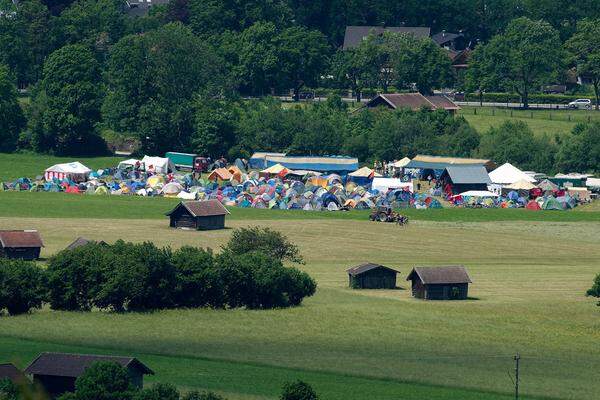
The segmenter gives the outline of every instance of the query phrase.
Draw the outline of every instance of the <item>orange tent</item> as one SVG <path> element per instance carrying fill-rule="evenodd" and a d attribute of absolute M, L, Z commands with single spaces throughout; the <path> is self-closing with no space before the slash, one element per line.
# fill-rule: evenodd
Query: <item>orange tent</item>
<path fill-rule="evenodd" d="M 230 181 L 233 176 L 230 171 L 225 168 L 217 168 L 210 173 L 207 179 L 210 181 Z"/>

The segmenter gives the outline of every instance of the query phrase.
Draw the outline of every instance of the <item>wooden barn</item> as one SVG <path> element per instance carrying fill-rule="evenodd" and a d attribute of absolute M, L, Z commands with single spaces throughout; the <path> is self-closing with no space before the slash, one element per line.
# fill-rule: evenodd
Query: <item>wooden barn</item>
<path fill-rule="evenodd" d="M 412 291 L 413 297 L 428 300 L 463 300 L 468 298 L 468 285 L 472 282 L 464 266 L 444 266 L 442 267 L 415 267 L 407 277 L 407 281 L 412 281 Z"/>
<path fill-rule="evenodd" d="M 97 243 L 101 245 L 107 245 L 107 243 L 103 241 L 96 242 L 91 240 L 89 240 L 83 237 L 79 237 L 76 239 L 69 245 L 64 249 L 69 250 L 73 250 L 80 247 L 84 246 L 90 243 Z"/>
<path fill-rule="evenodd" d="M 41 248 L 44 247 L 41 237 L 38 231 L 34 230 L 4 230 L 0 232 L 0 257 L 4 257 L 14 259 L 34 260 L 40 257 Z"/>
<path fill-rule="evenodd" d="M 32 376 L 34 383 L 41 385 L 45 390 L 49 394 L 53 397 L 57 397 L 66 392 L 71 392 L 75 390 L 75 381 L 84 371 L 96 362 L 113 362 L 122 366 L 127 369 L 130 375 L 132 385 L 137 388 L 143 388 L 143 375 L 154 375 L 153 371 L 134 357 L 127 357 L 58 353 L 42 353 L 26 368 L 25 373 Z"/>
<path fill-rule="evenodd" d="M 17 368 L 11 363 L 2 363 L 0 366 L 0 381 L 7 379 L 13 383 L 18 385 L 26 383 L 27 379 L 24 373 Z"/>
<path fill-rule="evenodd" d="M 170 227 L 177 228 L 182 228 L 200 230 L 208 230 L 223 229 L 225 226 L 225 216 L 231 213 L 217 200 L 208 200 L 206 201 L 182 201 L 172 210 L 166 214 L 170 219 Z"/>
<path fill-rule="evenodd" d="M 349 287 L 357 289 L 392 289 L 396 288 L 396 279 L 398 271 L 378 264 L 366 263 L 351 268 L 347 270 L 349 278 Z"/>

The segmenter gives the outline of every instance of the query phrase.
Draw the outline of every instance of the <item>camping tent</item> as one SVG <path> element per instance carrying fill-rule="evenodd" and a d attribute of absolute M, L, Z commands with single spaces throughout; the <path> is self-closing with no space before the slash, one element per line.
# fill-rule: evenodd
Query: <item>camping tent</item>
<path fill-rule="evenodd" d="M 380 174 L 369 168 L 365 166 L 353 172 L 348 174 L 348 176 L 355 178 L 367 178 L 371 179 L 375 177 L 381 177 L 381 174 Z"/>
<path fill-rule="evenodd" d="M 286 173 L 287 175 L 288 170 L 287 168 L 280 164 L 275 164 L 261 171 L 260 170 L 260 174 L 264 176 L 269 175 L 281 175 L 285 176 Z"/>
<path fill-rule="evenodd" d="M 92 170 L 87 167 L 79 162 L 73 162 L 69 163 L 57 164 L 46 169 L 44 176 L 47 181 L 50 181 L 56 178 L 60 180 L 67 179 L 76 182 L 82 182 L 86 181 L 88 177 Z"/>
<path fill-rule="evenodd" d="M 519 181 L 524 180 L 528 182 L 535 182 L 534 178 L 509 163 L 506 163 L 489 173 L 489 176 L 492 182 L 492 183 L 505 185 L 512 184 Z"/>
<path fill-rule="evenodd" d="M 546 179 L 539 183 L 538 187 L 544 191 L 551 192 L 559 189 L 559 186 L 547 179 Z"/>
<path fill-rule="evenodd" d="M 141 163 L 141 160 L 133 159 L 134 158 L 126 160 L 119 162 L 117 169 L 124 169 L 131 168 L 135 167 L 137 163 Z"/>
<path fill-rule="evenodd" d="M 400 160 L 394 162 L 389 165 L 392 167 L 398 169 L 403 168 L 410 163 L 411 159 L 407 157 L 405 157 Z"/>
<path fill-rule="evenodd" d="M 147 156 L 145 155 L 141 161 L 145 164 L 146 171 L 152 171 L 159 174 L 166 174 L 170 172 L 175 171 L 175 166 L 172 161 L 168 158 L 155 157 Z"/>
<path fill-rule="evenodd" d="M 530 200 L 527 204 L 525 208 L 529 210 L 533 210 L 536 211 L 541 210 L 541 207 L 538 202 L 534 200 Z"/>
<path fill-rule="evenodd" d="M 391 189 L 402 189 L 406 188 L 412 192 L 413 190 L 413 186 L 412 182 L 403 182 L 399 179 L 393 178 L 383 178 L 377 177 L 373 179 L 372 186 L 372 190 L 377 190 L 384 193 Z"/>

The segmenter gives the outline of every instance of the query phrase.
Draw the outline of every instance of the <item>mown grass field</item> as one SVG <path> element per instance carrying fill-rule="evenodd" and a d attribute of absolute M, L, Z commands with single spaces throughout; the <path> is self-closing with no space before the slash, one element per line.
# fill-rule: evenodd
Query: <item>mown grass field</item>
<path fill-rule="evenodd" d="M 561 135 L 570 133 L 575 125 L 579 123 L 591 121 L 600 121 L 600 112 L 593 110 L 589 111 L 583 110 L 513 110 L 504 108 L 463 106 L 459 114 L 465 117 L 470 124 L 482 134 L 486 133 L 491 127 L 495 127 L 500 125 L 507 120 L 516 120 L 525 122 L 536 134 Z"/>
<path fill-rule="evenodd" d="M 520 210 L 444 210 L 416 211 L 409 227 L 367 222 L 365 213 L 322 213 L 232 209 L 227 228 L 257 225 L 279 229 L 299 245 L 308 263 L 300 267 L 315 277 L 319 286 L 317 294 L 296 309 L 259 311 L 237 310 L 179 310 L 130 314 L 53 312 L 47 309 L 20 317 L 0 317 L 0 361 L 13 361 L 23 367 L 41 351 L 62 351 L 137 355 L 158 373 L 147 381 L 171 382 L 184 389 L 212 389 L 238 400 L 275 399 L 284 381 L 302 378 L 314 385 L 324 399 L 511 399 L 512 383 L 507 373 L 513 368 L 512 356 L 518 351 L 523 356 L 521 373 L 523 398 L 595 399 L 600 389 L 596 371 L 600 370 L 600 309 L 584 294 L 600 269 L 600 211 L 595 205 L 584 211 L 537 213 Z M 38 228 L 45 241 L 42 257 L 48 257 L 69 244 L 77 235 L 110 242 L 120 238 L 136 242 L 147 240 L 174 247 L 189 244 L 218 250 L 231 234 L 231 229 L 211 232 L 189 232 L 169 229 L 163 213 L 174 204 L 173 200 L 118 197 L 77 196 L 62 194 L 0 192 L 0 226 L 4 229 Z M 426 302 L 412 299 L 405 278 L 413 265 L 466 264 L 473 279 L 469 302 Z M 358 291 L 348 289 L 345 268 L 365 261 L 378 262 L 400 270 L 398 290 Z"/>

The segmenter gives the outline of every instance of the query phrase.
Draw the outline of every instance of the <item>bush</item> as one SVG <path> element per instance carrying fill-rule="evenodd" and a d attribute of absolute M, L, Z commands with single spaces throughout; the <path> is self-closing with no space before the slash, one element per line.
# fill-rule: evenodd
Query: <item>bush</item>
<path fill-rule="evenodd" d="M 18 400 L 19 398 L 18 388 L 16 386 L 10 379 L 6 378 L 0 380 L 0 400 Z"/>
<path fill-rule="evenodd" d="M 242 254 L 254 251 L 262 251 L 267 254 L 271 255 L 281 261 L 290 261 L 300 263 L 304 262 L 297 246 L 292 243 L 282 233 L 267 228 L 251 227 L 249 228 L 240 228 L 233 231 L 232 235 L 225 249 L 236 254 Z"/>
<path fill-rule="evenodd" d="M 46 298 L 46 275 L 44 271 L 34 263 L 20 260 L 13 260 L 0 258 L 0 310 L 6 309 L 10 315 L 14 315 L 26 313 L 33 309 L 41 307 Z"/>
<path fill-rule="evenodd" d="M 289 384 L 289 382 L 284 385 L 283 391 L 280 397 L 281 400 L 317 400 L 318 396 L 312 387 L 308 384 L 301 381 L 297 381 Z"/>
<path fill-rule="evenodd" d="M 127 369 L 114 362 L 96 362 L 84 371 L 82 375 L 77 378 L 75 385 L 75 399 L 80 400 L 128 400 L 133 397 L 134 389 L 131 383 L 129 374 Z"/>
<path fill-rule="evenodd" d="M 179 400 L 180 396 L 179 392 L 173 385 L 164 383 L 156 383 L 151 388 L 143 389 L 136 393 L 133 400 Z"/>
<path fill-rule="evenodd" d="M 592 288 L 587 291 L 586 295 L 589 296 L 595 297 L 600 299 L 600 274 L 598 274 L 595 279 Z M 600 306 L 600 300 L 596 305 Z"/>
<path fill-rule="evenodd" d="M 482 99 L 478 93 L 465 93 L 465 101 L 474 102 L 478 102 L 481 100 L 485 102 L 512 103 L 520 103 L 521 99 L 520 95 L 513 93 L 483 93 Z M 530 103 L 551 104 L 567 104 L 570 102 L 580 98 L 590 98 L 594 104 L 595 103 L 594 99 L 590 97 L 573 95 L 543 94 L 530 94 L 529 99 Z"/>

